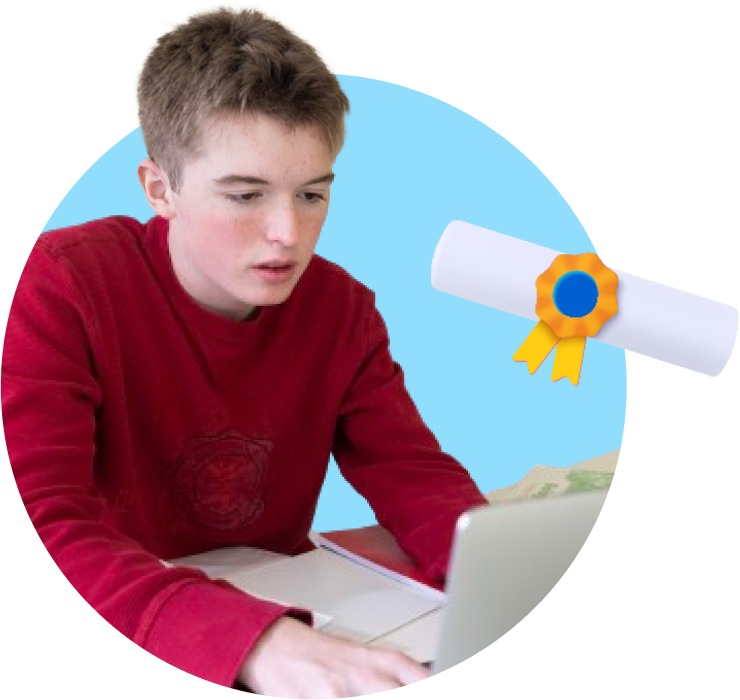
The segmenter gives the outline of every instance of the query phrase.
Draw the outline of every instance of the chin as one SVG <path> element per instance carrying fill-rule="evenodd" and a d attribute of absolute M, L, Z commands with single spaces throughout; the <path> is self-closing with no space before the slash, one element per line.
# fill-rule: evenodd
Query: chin
<path fill-rule="evenodd" d="M 245 304 L 253 306 L 272 306 L 282 304 L 290 297 L 302 276 L 303 268 L 299 274 L 295 274 L 280 283 L 270 283 L 252 279 L 249 283 L 232 288 L 232 296 L 240 300 Z"/>
<path fill-rule="evenodd" d="M 287 301 L 291 295 L 295 286 L 296 285 L 292 285 L 288 288 L 283 290 L 271 290 L 264 293 L 252 295 L 247 303 L 254 306 L 273 306 L 281 304 Z"/>

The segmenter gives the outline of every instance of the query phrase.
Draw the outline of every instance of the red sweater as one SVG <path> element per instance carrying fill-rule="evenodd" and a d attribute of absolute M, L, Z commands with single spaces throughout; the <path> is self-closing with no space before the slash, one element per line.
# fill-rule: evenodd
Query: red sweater
<path fill-rule="evenodd" d="M 35 527 L 58 566 L 84 598 L 118 630 L 161 659 L 208 680 L 231 687 L 249 649 L 268 625 L 286 613 L 307 619 L 306 613 L 259 600 L 193 569 L 164 567 L 160 561 L 228 545 L 245 545 L 291 554 L 311 549 L 307 536 L 332 451 L 344 477 L 368 500 L 378 519 L 428 574 L 440 580 L 445 574 L 454 525 L 461 511 L 486 502 L 464 468 L 441 451 L 406 392 L 400 367 L 390 357 L 386 328 L 374 305 L 374 294 L 334 264 L 316 255 L 286 303 L 261 309 L 248 323 L 229 320 L 200 308 L 178 284 L 168 257 L 166 220 L 156 217 L 144 225 L 128 217 L 114 217 L 40 235 L 25 268 L 9 316 L 2 363 L 2 410 L 9 455 L 21 495 Z"/>

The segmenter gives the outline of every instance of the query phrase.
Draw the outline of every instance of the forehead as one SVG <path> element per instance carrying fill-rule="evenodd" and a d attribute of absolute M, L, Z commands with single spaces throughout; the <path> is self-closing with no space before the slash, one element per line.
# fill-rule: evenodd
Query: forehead
<path fill-rule="evenodd" d="M 201 150 L 206 157 L 209 152 L 218 152 L 222 155 L 248 153 L 254 156 L 270 157 L 288 151 L 293 155 L 299 152 L 305 155 L 324 157 L 329 154 L 329 147 L 321 130 L 315 124 L 290 127 L 278 120 L 263 114 L 221 115 L 210 119 L 201 127 Z"/>
<path fill-rule="evenodd" d="M 184 185 L 189 182 L 216 192 L 224 187 L 215 181 L 231 175 L 245 176 L 264 180 L 281 187 L 296 187 L 330 172 L 335 159 L 321 131 L 315 126 L 288 127 L 280 121 L 264 115 L 237 115 L 213 117 L 202 122 L 196 154 L 184 162 L 182 176 Z M 232 185 L 238 189 L 238 182 Z"/>

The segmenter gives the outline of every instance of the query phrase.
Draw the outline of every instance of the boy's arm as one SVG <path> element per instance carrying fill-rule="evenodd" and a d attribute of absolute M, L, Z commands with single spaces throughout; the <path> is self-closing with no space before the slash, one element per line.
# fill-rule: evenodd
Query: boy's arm
<path fill-rule="evenodd" d="M 211 581 L 195 569 L 167 568 L 139 544 L 101 521 L 104 502 L 93 486 L 93 462 L 97 411 L 105 411 L 105 401 L 93 372 L 88 333 L 93 332 L 83 323 L 85 296 L 77 289 L 71 274 L 36 245 L 21 279 L 8 320 L 2 363 L 2 412 L 9 456 L 21 496 L 35 528 L 58 566 L 76 589 L 109 623 L 148 651 L 179 668 L 216 683 L 232 686 L 249 651 L 272 623 L 288 613 L 309 621 L 311 615 L 253 598 L 226 583 Z"/>
<path fill-rule="evenodd" d="M 380 524 L 392 532 L 401 546 L 422 568 L 427 575 L 442 582 L 446 575 L 455 525 L 460 514 L 473 507 L 488 504 L 485 498 L 467 472 L 456 460 L 443 452 L 434 436 L 424 423 L 404 385 L 402 369 L 390 356 L 388 333 L 382 318 L 372 304 L 367 316 L 363 356 L 357 372 L 342 401 L 333 451 L 341 473 L 370 504 Z"/>

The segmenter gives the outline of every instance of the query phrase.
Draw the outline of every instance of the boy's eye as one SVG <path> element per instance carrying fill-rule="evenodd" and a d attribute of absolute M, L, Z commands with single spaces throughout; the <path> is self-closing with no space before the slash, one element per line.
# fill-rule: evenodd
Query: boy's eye
<path fill-rule="evenodd" d="M 250 193 L 236 194 L 227 194 L 227 198 L 238 203 L 244 203 L 252 201 L 261 196 L 261 192 L 248 192 Z M 318 203 L 325 200 L 325 198 L 322 194 L 313 192 L 306 192 L 301 194 L 308 203 Z"/>
<path fill-rule="evenodd" d="M 325 197 L 319 193 L 309 192 L 302 193 L 306 199 L 310 203 L 317 203 L 321 201 L 325 200 Z"/>
<path fill-rule="evenodd" d="M 226 196 L 233 201 L 240 202 L 245 202 L 250 201 L 256 198 L 260 193 L 258 192 L 251 192 L 243 194 L 231 194 Z"/>

